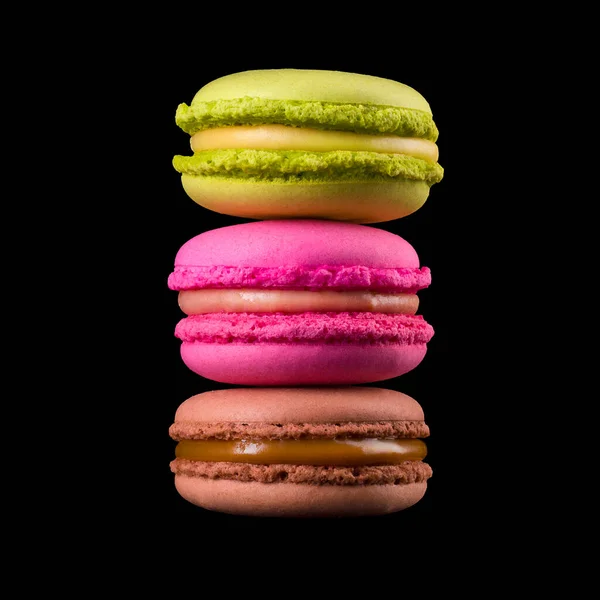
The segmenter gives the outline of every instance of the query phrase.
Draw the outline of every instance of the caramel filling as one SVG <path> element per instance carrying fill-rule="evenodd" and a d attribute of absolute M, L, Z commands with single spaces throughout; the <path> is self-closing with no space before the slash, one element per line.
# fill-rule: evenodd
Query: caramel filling
<path fill-rule="evenodd" d="M 407 461 L 421 461 L 427 454 L 426 444 L 420 439 L 369 439 L 262 440 L 257 441 L 243 440 L 226 441 L 220 440 L 181 440 L 176 447 L 176 457 L 195 461 L 218 462 L 232 462 L 258 464 L 332 465 L 341 466 L 393 465 Z"/>
<path fill-rule="evenodd" d="M 218 149 L 241 149 L 286 150 L 325 152 L 338 150 L 347 151 L 365 151 L 392 154 L 403 154 L 433 163 L 437 162 L 439 155 L 438 147 L 434 142 L 418 138 L 406 138 L 395 136 L 360 134 L 350 132 L 324 131 L 315 129 L 291 127 L 282 125 L 259 125 L 255 126 L 238 126 L 208 129 L 199 132 L 191 137 L 191 146 L 194 152 Z"/>
<path fill-rule="evenodd" d="M 291 313 L 314 312 L 370 312 L 391 313 L 415 315 L 419 305 L 418 295 L 413 294 L 382 294 L 367 292 L 305 291 L 291 291 L 270 290 L 266 291 L 243 289 L 236 290 L 226 289 L 208 289 L 183 291 L 179 292 L 179 305 L 182 311 L 189 315 L 219 312 L 263 312 L 267 313 L 278 312 Z"/>

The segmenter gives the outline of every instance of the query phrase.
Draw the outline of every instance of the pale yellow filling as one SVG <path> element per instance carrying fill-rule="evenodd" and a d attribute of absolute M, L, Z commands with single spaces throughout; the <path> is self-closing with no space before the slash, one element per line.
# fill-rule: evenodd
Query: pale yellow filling
<path fill-rule="evenodd" d="M 381 294 L 369 292 L 354 292 L 286 290 L 261 290 L 241 289 L 237 290 L 227 289 L 208 289 L 183 291 L 179 292 L 179 305 L 182 311 L 188 315 L 221 312 L 281 312 L 290 313 L 313 312 L 370 312 L 408 314 L 416 314 L 419 303 L 417 294 Z"/>
<path fill-rule="evenodd" d="M 259 125 L 255 126 L 237 126 L 202 130 L 191 137 L 191 146 L 194 151 L 221 149 L 252 149 L 309 151 L 324 152 L 340 150 L 347 151 L 364 151 L 391 154 L 402 154 L 421 159 L 434 163 L 438 161 L 439 153 L 437 145 L 432 141 L 416 138 L 406 138 L 394 136 L 359 134 L 351 132 L 328 131 L 306 128 L 299 128 L 280 125 Z"/>

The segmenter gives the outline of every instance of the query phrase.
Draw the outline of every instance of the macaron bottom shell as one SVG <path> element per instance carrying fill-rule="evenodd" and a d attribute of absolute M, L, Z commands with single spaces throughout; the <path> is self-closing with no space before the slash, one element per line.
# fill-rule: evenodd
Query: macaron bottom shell
<path fill-rule="evenodd" d="M 182 497 L 193 504 L 209 510 L 238 515 L 270 517 L 351 517 L 384 515 L 406 509 L 420 501 L 427 490 L 427 481 L 397 485 L 372 485 L 350 486 L 278 483 L 245 482 L 222 479 L 213 479 L 176 475 L 175 480 L 176 489 Z"/>
<path fill-rule="evenodd" d="M 278 182 L 242 180 L 233 178 L 200 176 L 184 174 L 181 182 L 188 196 L 201 206 L 218 213 L 245 218 L 265 220 L 273 219 L 306 218 L 326 219 L 364 224 L 390 221 L 412 214 L 423 206 L 429 195 L 430 185 L 423 181 L 404 180 L 359 182 Z"/>
<path fill-rule="evenodd" d="M 186 366 L 196 373 L 208 379 L 224 383 L 255 386 L 306 385 L 336 385 L 361 384 L 385 380 L 407 373 L 420 364 L 426 353 L 426 344 L 413 344 L 409 345 L 393 344 L 376 346 L 353 344 L 313 344 L 257 343 L 219 344 L 196 342 L 184 342 L 181 346 L 181 355 Z"/>

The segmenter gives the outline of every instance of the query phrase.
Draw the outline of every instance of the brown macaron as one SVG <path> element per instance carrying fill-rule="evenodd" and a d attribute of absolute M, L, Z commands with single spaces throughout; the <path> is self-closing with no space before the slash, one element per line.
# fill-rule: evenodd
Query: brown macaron
<path fill-rule="evenodd" d="M 370 387 L 346 387 L 342 388 L 241 388 L 208 392 L 194 396 L 181 404 L 169 433 L 177 441 L 176 458 L 171 464 L 177 490 L 189 502 L 207 509 L 226 513 L 255 516 L 304 517 L 334 517 L 379 515 L 399 511 L 414 505 L 424 496 L 432 469 L 423 460 L 427 452 L 425 444 L 421 439 L 430 436 L 422 408 L 415 400 L 400 392 Z"/>

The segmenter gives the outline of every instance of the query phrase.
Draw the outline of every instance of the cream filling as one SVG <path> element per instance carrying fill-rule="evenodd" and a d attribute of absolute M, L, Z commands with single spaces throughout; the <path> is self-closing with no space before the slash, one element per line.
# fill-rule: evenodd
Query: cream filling
<path fill-rule="evenodd" d="M 374 312 L 383 313 L 416 314 L 419 303 L 417 294 L 382 294 L 359 291 L 346 292 L 328 291 L 278 290 L 228 289 L 184 290 L 179 293 L 179 305 L 182 311 L 189 315 L 219 312 L 279 312 L 290 313 L 313 312 Z"/>
<path fill-rule="evenodd" d="M 175 450 L 176 457 L 189 460 L 212 462 L 230 462 L 260 464 L 289 464 L 351 466 L 400 464 L 405 461 L 421 461 L 427 456 L 426 443 L 419 439 L 368 439 L 251 440 L 235 440 L 231 441 L 215 440 L 181 440 Z"/>
<path fill-rule="evenodd" d="M 256 126 L 238 126 L 208 129 L 199 132 L 191 137 L 191 146 L 194 152 L 218 149 L 252 149 L 309 151 L 324 152 L 340 150 L 347 151 L 363 151 L 392 154 L 402 154 L 436 163 L 439 156 L 438 146 L 432 141 L 416 138 L 406 138 L 394 136 L 359 134 L 351 132 L 328 131 L 306 128 L 300 128 L 281 125 L 258 125 Z"/>

